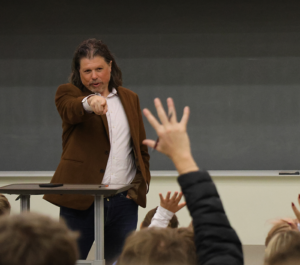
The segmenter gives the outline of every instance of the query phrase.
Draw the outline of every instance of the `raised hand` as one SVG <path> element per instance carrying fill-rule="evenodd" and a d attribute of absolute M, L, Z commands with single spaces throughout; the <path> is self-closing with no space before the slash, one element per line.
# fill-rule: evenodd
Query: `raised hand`
<path fill-rule="evenodd" d="M 169 115 L 172 113 L 170 120 L 168 118 L 164 110 L 160 100 L 157 97 L 154 102 L 161 124 L 157 120 L 148 109 L 144 109 L 143 112 L 149 122 L 156 131 L 159 139 L 156 150 L 166 155 L 171 158 L 179 173 L 182 174 L 192 171 L 196 171 L 199 170 L 191 154 L 190 141 L 186 129 L 190 111 L 189 112 L 189 107 L 185 107 L 181 121 L 177 122 L 176 112 L 174 104 L 172 99 L 170 98 L 167 99 L 168 111 Z M 142 142 L 148 146 L 154 148 L 156 141 L 147 139 Z"/>
<path fill-rule="evenodd" d="M 186 202 L 181 203 L 179 204 L 180 201 L 182 197 L 182 192 L 178 193 L 179 192 L 174 192 L 173 196 L 171 198 L 171 192 L 168 192 L 165 199 L 160 192 L 159 194 L 160 200 L 160 206 L 174 213 L 175 213 L 181 209 L 186 205 Z"/>

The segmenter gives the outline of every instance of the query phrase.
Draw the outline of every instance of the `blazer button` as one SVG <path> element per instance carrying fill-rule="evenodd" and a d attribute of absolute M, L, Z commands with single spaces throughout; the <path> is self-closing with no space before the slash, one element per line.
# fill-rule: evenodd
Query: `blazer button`
<path fill-rule="evenodd" d="M 105 151 L 105 154 L 108 155 L 109 155 L 109 151 Z"/>
<path fill-rule="evenodd" d="M 106 170 L 102 169 L 101 168 L 100 173 L 104 173 L 105 171 Z"/>

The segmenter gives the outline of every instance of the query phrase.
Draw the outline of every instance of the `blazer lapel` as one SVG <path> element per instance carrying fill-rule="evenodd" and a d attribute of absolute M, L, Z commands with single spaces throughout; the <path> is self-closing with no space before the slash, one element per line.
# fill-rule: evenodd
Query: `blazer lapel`
<path fill-rule="evenodd" d="M 108 138 L 109 139 L 110 135 L 109 137 L 109 132 L 107 119 L 106 115 L 100 115 L 105 128 Z"/>

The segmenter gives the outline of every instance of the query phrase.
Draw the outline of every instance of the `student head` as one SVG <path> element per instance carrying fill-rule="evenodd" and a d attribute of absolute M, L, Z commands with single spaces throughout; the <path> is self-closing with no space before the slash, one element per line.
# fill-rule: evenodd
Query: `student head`
<path fill-rule="evenodd" d="M 48 217 L 37 214 L 29 213 L 23 213 L 23 214 L 11 216 L 7 215 L 0 217 L 0 264 L 11 265 L 54 265 L 74 265 L 78 257 L 77 242 L 76 243 L 77 234 L 69 230 L 64 223 L 57 222 Z"/>
<path fill-rule="evenodd" d="M 274 222 L 273 226 L 270 230 L 266 238 L 265 243 L 266 248 L 273 237 L 279 233 L 293 230 L 298 231 L 297 225 L 295 220 L 294 219 L 290 219 L 286 218 L 288 219 L 281 219 Z"/>
<path fill-rule="evenodd" d="M 11 209 L 11 208 L 10 204 L 8 200 L 4 195 L 0 194 L 0 216 L 5 214 L 9 214 Z"/>
<path fill-rule="evenodd" d="M 293 265 L 300 264 L 300 234 L 298 231 L 294 231 L 290 230 L 285 232 L 277 233 L 270 241 L 265 251 L 265 265 Z"/>
<path fill-rule="evenodd" d="M 177 229 L 163 228 L 148 228 L 150 229 L 145 229 L 132 233 L 126 240 L 122 253 L 118 260 L 118 265 L 141 265 L 139 264 L 148 265 L 192 265 L 196 264 L 196 253 L 194 241 L 194 234 L 190 229 L 184 228 Z"/>
<path fill-rule="evenodd" d="M 156 212 L 158 207 L 156 207 L 148 212 L 145 217 L 140 227 L 141 229 L 149 227 L 149 226 L 151 223 L 151 221 L 154 216 Z M 170 221 L 168 225 L 168 227 L 173 228 L 177 228 L 179 224 L 177 216 L 174 213 L 174 215 Z"/>

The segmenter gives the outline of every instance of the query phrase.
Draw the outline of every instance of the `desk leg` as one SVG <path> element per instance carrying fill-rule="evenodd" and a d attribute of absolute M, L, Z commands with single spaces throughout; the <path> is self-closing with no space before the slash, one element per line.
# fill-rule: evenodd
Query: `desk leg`
<path fill-rule="evenodd" d="M 95 245 L 96 249 L 95 258 L 93 265 L 105 265 L 104 252 L 104 196 L 102 195 L 95 195 L 95 200 L 94 204 L 95 210 L 94 209 L 95 215 Z"/>
<path fill-rule="evenodd" d="M 20 206 L 21 212 L 28 211 L 30 210 L 30 195 L 20 195 Z"/>

